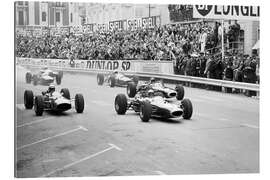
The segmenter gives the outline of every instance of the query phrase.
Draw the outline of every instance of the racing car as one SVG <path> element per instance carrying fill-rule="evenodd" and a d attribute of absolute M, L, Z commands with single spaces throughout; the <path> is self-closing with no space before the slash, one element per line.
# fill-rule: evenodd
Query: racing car
<path fill-rule="evenodd" d="M 71 99 L 69 90 L 67 88 L 63 88 L 60 92 L 55 91 L 55 87 L 51 86 L 50 86 L 48 90 L 49 91 L 44 91 L 39 95 L 34 96 L 33 92 L 30 90 L 25 90 L 24 95 L 24 104 L 26 109 L 32 109 L 34 105 L 34 109 L 35 113 L 38 116 L 42 116 L 44 110 L 48 111 L 59 112 L 63 112 L 68 110 L 72 108 L 72 102 L 75 101 L 75 108 L 77 113 L 83 113 L 84 107 L 84 98 L 82 94 L 76 94 L 74 99 Z"/>
<path fill-rule="evenodd" d="M 62 83 L 61 82 L 63 76 L 63 72 L 61 71 L 58 72 L 54 71 L 51 70 L 45 67 L 45 68 L 39 70 L 37 73 L 33 74 L 32 73 L 28 71 L 26 74 L 25 79 L 26 77 L 26 83 L 31 84 L 29 83 L 33 82 L 33 85 L 41 84 L 42 85 L 48 85 L 54 82 L 54 79 L 58 85 Z"/>
<path fill-rule="evenodd" d="M 149 82 L 146 82 L 138 86 L 134 83 L 129 83 L 127 87 L 127 93 L 128 97 L 133 98 L 139 92 L 143 92 L 141 93 L 147 92 L 145 91 L 151 89 L 156 93 L 166 98 L 171 98 L 175 97 L 178 100 L 182 100 L 184 97 L 184 87 L 180 85 L 176 85 L 176 86 L 174 89 L 169 87 L 166 87 L 163 82 L 164 81 L 156 81 L 156 79 L 155 78 L 151 78 Z"/>
<path fill-rule="evenodd" d="M 134 82 L 136 84 L 138 84 L 139 78 L 137 76 L 129 77 L 128 77 L 122 73 L 116 71 L 114 72 L 106 75 L 102 74 L 98 74 L 97 77 L 97 81 L 98 85 L 103 85 L 105 81 L 107 83 L 108 83 L 110 87 L 119 86 L 125 86 L 129 84 L 127 83 Z"/>
<path fill-rule="evenodd" d="M 125 94 L 119 94 L 116 96 L 114 104 L 116 113 L 121 115 L 125 114 L 127 110 L 134 110 L 134 111 L 139 113 L 140 118 L 143 122 L 147 122 L 149 121 L 151 117 L 159 117 L 167 119 L 170 118 L 178 118 L 183 117 L 183 119 L 190 119 L 192 115 L 193 111 L 192 102 L 188 99 L 184 99 L 180 101 L 169 99 L 163 96 L 162 92 L 155 91 L 152 89 L 148 89 L 143 93 L 140 91 L 136 94 L 134 98 L 130 98 L 128 99 Z"/>

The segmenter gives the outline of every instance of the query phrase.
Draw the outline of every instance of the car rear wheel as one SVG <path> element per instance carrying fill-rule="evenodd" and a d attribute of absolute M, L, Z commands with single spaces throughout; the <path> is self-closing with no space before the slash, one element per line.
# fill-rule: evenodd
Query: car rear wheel
<path fill-rule="evenodd" d="M 26 90 L 24 93 L 24 104 L 26 109 L 32 109 L 33 107 L 34 99 L 33 92 L 30 90 Z"/>
<path fill-rule="evenodd" d="M 109 79 L 109 83 L 110 87 L 115 87 L 116 80 L 115 76 L 111 76 Z"/>
<path fill-rule="evenodd" d="M 127 89 L 127 93 L 128 97 L 132 98 L 135 97 L 137 89 L 136 91 L 136 84 L 133 82 L 129 82 L 131 83 L 128 83 Z"/>
<path fill-rule="evenodd" d="M 31 83 L 32 75 L 30 72 L 27 72 L 26 75 L 26 83 L 29 83 L 27 84 Z"/>
<path fill-rule="evenodd" d="M 191 101 L 188 99 L 183 99 L 181 102 L 183 110 L 183 118 L 186 119 L 190 119 L 192 115 L 193 111 L 193 107 Z"/>
<path fill-rule="evenodd" d="M 176 99 L 178 100 L 182 100 L 184 97 L 184 87 L 182 85 L 178 85 L 175 87 L 176 93 L 177 91 Z"/>
<path fill-rule="evenodd" d="M 117 114 L 121 114 L 121 115 L 126 113 L 127 109 L 127 97 L 123 94 L 118 94 L 115 99 L 115 112 L 116 110 Z"/>
<path fill-rule="evenodd" d="M 38 82 L 38 78 L 37 75 L 33 75 L 33 85 L 35 85 L 36 86 Z"/>
<path fill-rule="evenodd" d="M 56 76 L 56 81 L 57 85 L 60 85 L 61 83 L 62 78 L 61 77 L 58 73 Z"/>
<path fill-rule="evenodd" d="M 102 74 L 98 74 L 97 77 L 97 81 L 98 85 L 103 85 L 104 81 L 104 75 Z"/>
<path fill-rule="evenodd" d="M 82 94 L 76 94 L 75 97 L 75 108 L 77 113 L 82 113 L 84 109 L 84 98 Z"/>
<path fill-rule="evenodd" d="M 152 104 L 151 106 L 150 102 L 146 101 L 142 103 L 140 107 L 140 114 L 139 112 L 140 117 L 143 122 L 149 122 L 150 119 L 152 114 Z"/>
<path fill-rule="evenodd" d="M 68 89 L 66 88 L 62 88 L 64 89 L 60 89 L 62 90 L 59 92 L 63 94 L 61 95 L 67 99 L 70 99 L 70 93 Z"/>
<path fill-rule="evenodd" d="M 59 71 L 58 74 L 61 78 L 62 80 L 63 76 L 63 71 Z"/>
<path fill-rule="evenodd" d="M 37 116 L 42 116 L 44 109 L 44 103 L 43 96 L 39 95 L 40 96 L 36 96 L 35 99 L 34 109 Z"/>

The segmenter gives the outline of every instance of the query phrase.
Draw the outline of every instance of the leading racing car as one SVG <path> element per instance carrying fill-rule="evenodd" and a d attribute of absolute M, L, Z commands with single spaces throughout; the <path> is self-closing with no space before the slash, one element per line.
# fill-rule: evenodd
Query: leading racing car
<path fill-rule="evenodd" d="M 151 78 L 149 82 L 146 82 L 140 85 L 139 86 L 134 83 L 130 82 L 127 87 L 127 95 L 131 98 L 135 97 L 135 96 L 138 92 L 143 93 L 150 89 L 154 90 L 156 94 L 158 92 L 160 95 L 166 98 L 171 98 L 175 97 L 178 100 L 182 100 L 184 96 L 184 87 L 180 85 L 176 85 L 176 86 L 174 89 L 169 87 L 166 87 L 163 82 L 164 81 L 158 81 L 154 78 Z"/>
<path fill-rule="evenodd" d="M 41 95 L 38 95 L 34 96 L 33 92 L 30 90 L 25 90 L 24 95 L 24 104 L 26 109 L 32 109 L 34 105 L 34 109 L 37 116 L 42 116 L 44 110 L 58 112 L 63 112 L 68 110 L 72 108 L 72 102 L 75 101 L 75 108 L 78 114 L 79 113 L 83 113 L 84 107 L 84 98 L 82 94 L 76 94 L 74 99 L 71 99 L 69 90 L 67 88 L 63 88 L 60 92 L 55 91 L 55 89 L 54 85 L 50 85 L 47 91 L 43 91 Z"/>
<path fill-rule="evenodd" d="M 191 101 L 188 99 L 184 99 L 180 101 L 172 98 L 167 98 L 171 92 L 163 92 L 157 89 L 149 88 L 143 88 L 136 92 L 135 96 L 131 98 L 127 98 L 125 94 L 118 94 L 115 99 L 114 106 L 117 114 L 125 114 L 127 110 L 133 110 L 136 112 L 138 112 L 140 117 L 143 122 L 148 122 L 151 117 L 159 117 L 167 119 L 168 118 L 178 118 L 182 117 L 185 119 L 190 119 L 192 115 L 193 111 L 193 107 Z"/>
<path fill-rule="evenodd" d="M 137 76 L 129 77 L 125 75 L 122 73 L 116 71 L 114 72 L 106 75 L 102 74 L 98 74 L 97 77 L 97 81 L 98 85 L 103 85 L 104 83 L 104 82 L 109 84 L 110 87 L 119 86 L 125 86 L 129 84 L 127 83 L 135 82 L 133 83 L 138 84 L 139 78 Z"/>
<path fill-rule="evenodd" d="M 26 77 L 26 83 L 30 83 L 33 82 L 33 85 L 41 84 L 42 85 L 49 85 L 54 82 L 54 80 L 56 81 L 57 85 L 61 84 L 62 79 L 63 75 L 63 73 L 62 71 L 56 72 L 58 71 L 52 71 L 46 67 L 41 69 L 36 73 L 32 74 L 32 73 L 28 71 L 26 74 L 25 79 Z"/>

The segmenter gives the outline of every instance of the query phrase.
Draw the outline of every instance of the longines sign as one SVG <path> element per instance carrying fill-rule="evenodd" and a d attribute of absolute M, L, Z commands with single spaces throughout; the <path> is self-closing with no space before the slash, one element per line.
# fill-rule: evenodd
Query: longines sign
<path fill-rule="evenodd" d="M 258 6 L 249 6 L 229 5 L 222 6 L 218 5 L 194 5 L 193 8 L 193 17 L 196 18 L 218 19 L 229 19 L 242 20 L 246 20 L 259 21 L 260 11 L 260 7 Z"/>

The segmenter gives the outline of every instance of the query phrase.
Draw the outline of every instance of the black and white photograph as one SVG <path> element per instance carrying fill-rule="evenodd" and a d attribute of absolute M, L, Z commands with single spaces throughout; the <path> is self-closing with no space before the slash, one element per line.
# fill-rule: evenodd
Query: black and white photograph
<path fill-rule="evenodd" d="M 227 174 L 260 174 L 260 53 L 260 5 L 234 4 L 192 4 L 187 1 L 155 3 L 120 2 L 68 1 L 14 1 L 14 25 L 14 93 L 14 178 L 65 177 L 92 177 L 186 175 Z"/>

